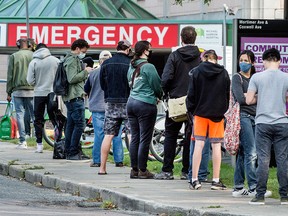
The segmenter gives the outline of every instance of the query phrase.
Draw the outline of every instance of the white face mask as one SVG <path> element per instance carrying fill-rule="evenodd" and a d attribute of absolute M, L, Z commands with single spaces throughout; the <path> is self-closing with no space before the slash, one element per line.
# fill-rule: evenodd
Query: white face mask
<path fill-rule="evenodd" d="M 79 54 L 78 55 L 79 59 L 83 59 L 86 55 L 86 53 L 79 52 L 81 53 Z"/>

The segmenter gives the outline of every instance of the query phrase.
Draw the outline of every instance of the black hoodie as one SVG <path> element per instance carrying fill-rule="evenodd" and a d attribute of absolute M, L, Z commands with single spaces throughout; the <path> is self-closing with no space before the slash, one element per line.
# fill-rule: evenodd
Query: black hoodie
<path fill-rule="evenodd" d="M 169 94 L 169 98 L 176 98 L 181 97 L 188 94 L 187 93 L 189 81 L 189 71 L 200 64 L 200 54 L 199 50 L 197 46 L 192 46 L 188 45 L 180 48 L 170 54 L 164 68 L 163 73 L 161 79 L 161 85 L 165 95 Z"/>
<path fill-rule="evenodd" d="M 189 85 L 188 94 L 186 101 L 187 108 L 188 112 L 201 117 L 207 118 L 211 120 L 216 122 L 220 121 L 224 118 L 224 114 L 227 110 L 229 105 L 230 83 L 230 79 L 228 73 L 223 66 L 209 62 L 203 62 L 197 67 L 190 71 L 189 75 L 190 77 Z"/>

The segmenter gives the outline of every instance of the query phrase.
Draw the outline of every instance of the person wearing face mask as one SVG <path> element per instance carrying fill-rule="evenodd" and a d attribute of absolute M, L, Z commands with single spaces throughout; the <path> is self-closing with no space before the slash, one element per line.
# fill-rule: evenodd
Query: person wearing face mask
<path fill-rule="evenodd" d="M 151 143 L 154 125 L 156 121 L 157 113 L 157 100 L 162 98 L 161 80 L 155 67 L 155 66 L 147 62 L 147 60 L 150 56 L 151 52 L 151 44 L 146 40 L 144 41 L 138 41 L 135 45 L 135 54 L 131 62 L 127 76 L 131 90 L 127 105 L 127 113 L 131 130 L 130 156 L 131 164 L 131 168 L 130 178 L 151 179 L 155 176 L 147 168 L 147 163 L 150 143 Z"/>
<path fill-rule="evenodd" d="M 256 178 L 256 170 L 257 158 L 255 142 L 255 126 L 256 104 L 250 105 L 246 105 L 246 95 L 250 79 L 255 72 L 254 64 L 255 62 L 255 57 L 253 52 L 249 50 L 243 50 L 239 56 L 239 65 L 240 71 L 232 77 L 232 91 L 233 95 L 236 100 L 240 105 L 240 122 L 241 128 L 239 136 L 240 136 L 240 143 L 239 150 L 237 156 L 236 165 L 234 175 L 234 189 L 232 193 L 232 197 L 254 197 L 256 192 L 257 179 Z M 248 185 L 248 190 L 244 188 L 245 174 L 246 172 L 246 176 Z M 272 192 L 267 191 L 265 196 L 269 196 Z"/>
<path fill-rule="evenodd" d="M 72 43 L 71 48 L 71 52 L 67 53 L 64 59 L 64 66 L 67 74 L 67 78 L 69 83 L 69 90 L 67 96 L 61 96 L 67 108 L 67 121 L 65 131 L 65 143 L 66 159 L 75 161 L 88 160 L 87 156 L 83 155 L 81 150 L 80 139 L 85 127 L 85 121 L 84 90 L 84 85 L 89 73 L 92 69 L 91 67 L 87 67 L 83 68 L 81 60 L 85 57 L 87 51 L 90 46 L 88 44 L 86 40 L 82 39 L 77 39 Z"/>

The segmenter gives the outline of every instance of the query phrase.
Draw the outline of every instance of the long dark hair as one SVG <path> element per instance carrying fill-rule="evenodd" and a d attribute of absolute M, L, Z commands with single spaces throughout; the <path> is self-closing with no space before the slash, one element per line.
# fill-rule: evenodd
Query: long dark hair
<path fill-rule="evenodd" d="M 255 57 L 254 53 L 250 50 L 245 50 L 241 51 L 238 57 L 238 68 L 239 66 L 239 61 L 241 56 L 246 54 L 250 60 L 252 64 L 255 63 Z M 256 73 L 256 71 L 254 65 L 252 65 L 250 75 L 251 76 Z"/>
<path fill-rule="evenodd" d="M 136 60 L 140 59 L 140 57 L 143 53 L 145 50 L 149 50 L 150 46 L 151 46 L 150 42 L 146 40 L 141 40 L 143 41 L 138 41 L 135 45 L 135 52 L 132 60 L 131 61 L 132 66 L 135 67 L 136 67 L 135 62 Z"/>

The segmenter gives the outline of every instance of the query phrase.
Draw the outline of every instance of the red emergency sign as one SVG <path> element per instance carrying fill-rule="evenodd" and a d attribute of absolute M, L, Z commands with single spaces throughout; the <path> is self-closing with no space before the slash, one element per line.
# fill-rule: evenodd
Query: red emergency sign
<path fill-rule="evenodd" d="M 123 39 L 129 40 L 133 45 L 140 40 L 149 40 L 153 48 L 170 48 L 178 45 L 179 38 L 178 29 L 178 24 L 53 24 L 42 24 L 34 23 L 30 25 L 30 37 L 35 39 L 37 43 L 45 43 L 49 47 L 70 47 L 72 42 L 76 39 L 81 38 L 85 39 L 92 48 L 116 48 L 117 42 Z M 15 42 L 20 38 L 26 37 L 27 35 L 26 24 L 14 23 L 12 24 L 8 24 L 8 46 L 15 46 Z"/>

